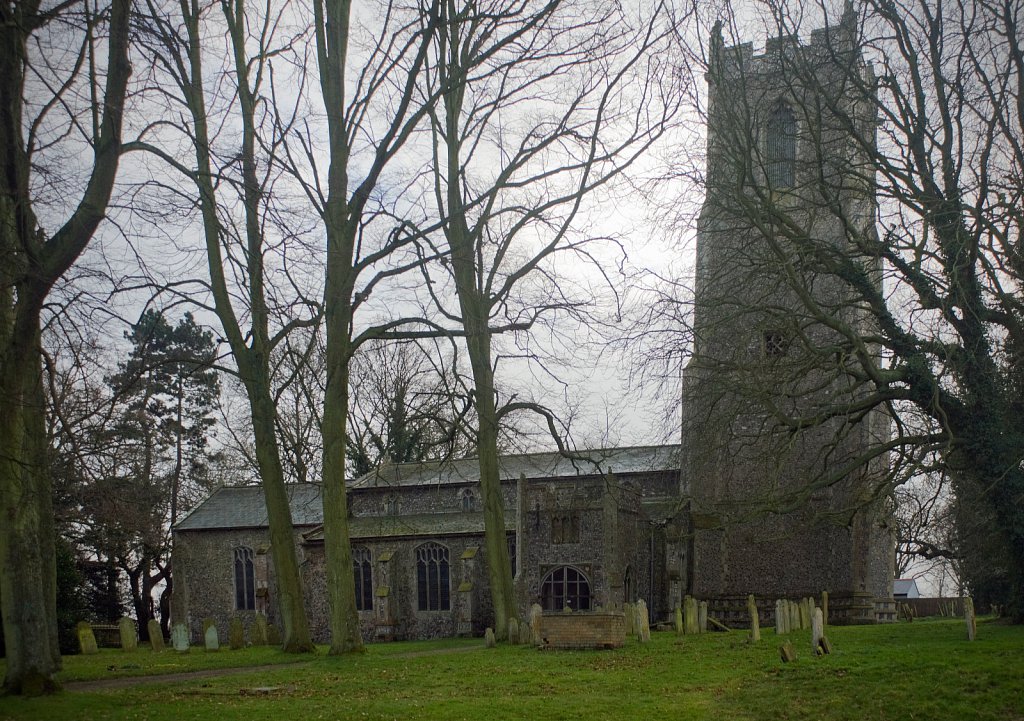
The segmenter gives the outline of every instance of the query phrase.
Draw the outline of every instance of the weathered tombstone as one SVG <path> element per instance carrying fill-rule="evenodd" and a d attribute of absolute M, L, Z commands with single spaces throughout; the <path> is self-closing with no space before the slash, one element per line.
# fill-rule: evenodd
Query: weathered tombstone
<path fill-rule="evenodd" d="M 150 619 L 147 624 L 148 635 L 150 644 L 153 651 L 163 651 L 165 647 L 163 633 L 160 623 L 155 619 Z"/>
<path fill-rule="evenodd" d="M 782 661 L 785 663 L 795 661 L 797 657 L 791 642 L 788 641 L 779 647 L 780 656 Z"/>
<path fill-rule="evenodd" d="M 257 613 L 250 631 L 250 640 L 253 646 L 264 646 L 268 645 L 268 624 L 266 615 L 262 613 Z"/>
<path fill-rule="evenodd" d="M 800 617 L 798 605 L 794 601 L 787 599 L 786 602 L 788 610 L 789 620 L 788 628 L 791 630 L 799 630 L 802 628 L 800 624 Z"/>
<path fill-rule="evenodd" d="M 821 609 L 815 609 L 812 616 L 811 635 L 811 643 L 812 653 L 820 655 L 820 651 L 821 641 L 824 635 L 823 622 L 823 615 Z"/>
<path fill-rule="evenodd" d="M 805 629 L 810 628 L 810 620 L 811 622 L 810 610 L 807 597 L 800 600 L 799 606 L 800 624 L 801 629 Z"/>
<path fill-rule="evenodd" d="M 91 626 L 88 622 L 83 621 L 76 624 L 76 633 L 78 640 L 81 654 L 85 655 L 89 655 L 98 653 L 98 648 L 95 636 Z"/>
<path fill-rule="evenodd" d="M 626 617 L 626 637 L 629 638 L 636 635 L 637 631 L 637 619 L 636 604 L 632 603 L 623 603 L 623 612 Z"/>
<path fill-rule="evenodd" d="M 281 632 L 275 624 L 268 624 L 267 631 L 267 644 L 274 647 L 280 647 L 282 644 Z"/>
<path fill-rule="evenodd" d="M 229 648 L 233 650 L 238 650 L 245 647 L 244 628 L 241 618 L 236 615 L 230 619 L 229 628 Z"/>
<path fill-rule="evenodd" d="M 786 616 L 784 610 L 785 607 L 782 599 L 777 599 L 775 605 L 775 631 L 776 635 L 784 635 L 786 632 Z"/>
<path fill-rule="evenodd" d="M 678 635 L 682 635 L 684 629 L 683 624 L 682 611 L 680 606 L 676 606 L 674 610 L 674 628 L 677 634 Z"/>
<path fill-rule="evenodd" d="M 758 611 L 754 595 L 750 594 L 747 598 L 747 609 L 750 620 L 750 630 L 749 639 L 751 643 L 758 643 L 761 639 Z"/>
<path fill-rule="evenodd" d="M 214 619 L 210 618 L 203 619 L 203 630 L 204 646 L 207 651 L 218 651 L 220 646 L 218 631 Z"/>
<path fill-rule="evenodd" d="M 486 648 L 495 648 L 496 644 L 495 635 L 493 629 L 488 626 L 485 631 L 485 636 L 484 636 Z"/>
<path fill-rule="evenodd" d="M 969 641 L 975 640 L 976 636 L 976 620 L 973 600 L 970 596 L 963 599 L 964 616 L 967 630 L 967 636 Z"/>
<path fill-rule="evenodd" d="M 684 630 L 686 634 L 695 634 L 699 633 L 698 605 L 696 600 L 691 596 L 687 595 L 684 599 L 683 616 L 684 614 Z"/>
<path fill-rule="evenodd" d="M 514 645 L 518 643 L 519 639 L 519 622 L 514 616 L 508 619 L 507 630 L 507 640 L 510 645 Z"/>
<path fill-rule="evenodd" d="M 173 625 L 171 636 L 173 648 L 179 652 L 189 652 L 189 632 L 187 626 L 183 623 L 177 623 Z"/>
<path fill-rule="evenodd" d="M 135 623 L 131 618 L 124 616 L 119 619 L 118 626 L 121 647 L 123 651 L 128 652 L 134 651 L 137 647 L 137 633 Z"/>
<path fill-rule="evenodd" d="M 819 653 L 823 655 L 828 655 L 832 653 L 833 648 L 831 643 L 827 636 L 823 635 L 820 640 L 818 648 Z"/>
<path fill-rule="evenodd" d="M 649 614 L 646 603 L 642 598 L 637 603 L 637 612 L 639 629 L 638 638 L 641 642 L 650 642 L 650 633 Z"/>
<path fill-rule="evenodd" d="M 541 606 L 535 603 L 531 606 L 530 615 L 530 628 L 532 639 L 532 643 L 537 646 L 543 644 L 542 629 L 542 618 L 543 610 Z M 630 615 L 627 612 L 627 624 Z"/>
<path fill-rule="evenodd" d="M 828 622 L 829 614 L 829 595 L 828 591 L 823 591 L 821 598 L 821 608 L 823 616 L 823 626 L 827 626 Z"/>
<path fill-rule="evenodd" d="M 519 627 L 519 636 L 518 643 L 521 645 L 531 645 L 533 642 L 533 634 L 532 629 L 529 623 L 521 623 Z"/>
<path fill-rule="evenodd" d="M 698 633 L 707 633 L 708 623 L 708 601 L 700 601 L 698 609 Z"/>

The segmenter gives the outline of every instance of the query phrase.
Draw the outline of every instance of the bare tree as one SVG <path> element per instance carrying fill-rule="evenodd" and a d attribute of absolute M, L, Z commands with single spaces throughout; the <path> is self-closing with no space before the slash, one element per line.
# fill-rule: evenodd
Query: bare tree
<path fill-rule="evenodd" d="M 179 95 L 164 92 L 168 114 L 184 114 L 182 123 L 172 128 L 159 121 L 149 128 L 152 141 L 135 143 L 132 148 L 155 153 L 193 185 L 192 196 L 199 208 L 210 279 L 209 291 L 248 400 L 256 458 L 266 501 L 279 604 L 284 628 L 283 645 L 288 652 L 313 652 L 295 549 L 292 522 L 277 431 L 277 414 L 273 393 L 271 363 L 275 350 L 294 328 L 312 325 L 320 317 L 315 303 L 304 300 L 296 268 L 286 266 L 284 285 L 296 295 L 281 296 L 273 282 L 275 252 L 286 252 L 288 247 L 276 242 L 274 219 L 271 190 L 276 179 L 273 158 L 280 139 L 265 93 L 272 58 L 287 51 L 294 39 L 283 15 L 289 6 L 248 7 L 243 0 L 220 0 L 206 4 L 195 2 L 174 5 L 149 2 L 144 36 L 152 60 L 160 71 L 154 81 L 159 85 L 169 80 Z M 212 51 L 207 23 L 225 28 L 224 58 Z M 224 95 L 206 83 L 205 72 L 211 65 L 223 74 L 217 79 L 231 85 Z M 175 143 L 186 142 L 194 155 L 191 162 L 174 151 Z M 184 193 L 168 182 L 163 188 L 175 194 Z M 224 130 L 225 124 L 237 129 L 237 136 Z"/>
<path fill-rule="evenodd" d="M 524 333 L 554 315 L 583 317 L 592 298 L 573 296 L 570 282 L 555 275 L 554 262 L 581 263 L 600 268 L 591 242 L 596 238 L 580 223 L 588 196 L 609 184 L 649 148 L 669 126 L 677 106 L 669 83 L 661 84 L 659 75 L 669 71 L 665 54 L 675 26 L 661 6 L 637 21 L 611 5 L 560 3 L 444 3 L 437 37 L 437 65 L 430 69 L 431 86 L 441 92 L 441 102 L 431 116 L 433 159 L 429 178 L 436 217 L 440 219 L 443 240 L 435 248 L 442 261 L 425 272 L 425 282 L 442 314 L 464 330 L 472 374 L 489 577 L 498 636 L 506 634 L 508 620 L 518 616 L 506 541 L 498 462 L 499 427 L 504 416 L 528 408 L 545 415 L 556 438 L 553 414 L 542 406 L 517 400 L 496 406 L 493 338 L 507 332 Z M 454 289 L 457 308 L 438 290 L 444 286 Z"/>
<path fill-rule="evenodd" d="M 866 494 L 873 501 L 907 477 L 898 470 L 939 457 L 958 497 L 984 506 L 1004 539 L 1008 581 L 1001 599 L 1020 620 L 1024 598 L 1024 524 L 1021 523 L 1021 494 L 1024 493 L 1024 424 L 1021 423 L 1021 350 L 1024 327 L 1020 244 L 1024 224 L 1024 49 L 1021 31 L 1022 3 L 864 2 L 856 12 L 850 3 L 840 18 L 811 11 L 806 3 L 769 2 L 764 20 L 772 35 L 764 62 L 775 62 L 786 87 L 766 87 L 757 75 L 722 68 L 744 68 L 751 47 L 723 42 L 722 29 L 711 33 L 708 55 L 693 53 L 693 63 L 706 62 L 720 95 L 707 112 L 723 130 L 708 143 L 724 162 L 709 163 L 708 196 L 714 193 L 717 214 L 701 219 L 722 229 L 727 221 L 741 244 L 751 231 L 764 241 L 753 254 L 727 243 L 714 251 L 718 265 L 698 256 L 697 296 L 730 251 L 734 281 L 746 274 L 757 282 L 733 282 L 743 293 L 720 292 L 707 312 L 709 327 L 717 322 L 743 324 L 761 336 L 755 343 L 761 359 L 759 374 L 742 367 L 742 356 L 706 347 L 701 363 L 729 379 L 729 390 L 715 400 L 741 397 L 749 406 L 731 412 L 762 437 L 765 430 L 782 440 L 810 432 L 826 439 L 817 489 L 872 465 L 890 465 L 890 474 Z M 874 418 L 891 418 L 893 432 L 868 432 L 869 445 L 851 442 Z M 818 26 L 809 43 L 797 43 L 802 21 Z M 970 577 L 972 592 L 981 593 L 985 581 Z M 733 348 L 753 348 L 737 336 Z"/>
<path fill-rule="evenodd" d="M 55 607 L 54 533 L 50 481 L 46 466 L 45 423 L 40 353 L 40 318 L 49 290 L 83 252 L 103 218 L 112 191 L 121 145 L 122 116 L 129 73 L 128 48 L 129 1 L 119 0 L 97 9 L 93 4 L 70 2 L 48 7 L 37 1 L 6 3 L 0 9 L 0 135 L 3 169 L 0 191 L 0 251 L 3 255 L 0 337 L 0 506 L 5 523 L 0 524 L 0 592 L 7 659 L 4 689 L 12 693 L 37 694 L 57 689 L 54 673 L 60 668 Z M 71 164 L 59 171 L 52 165 L 63 152 L 65 158 L 80 153 L 88 158 L 80 176 L 81 186 L 60 187 L 61 175 L 74 176 Z M 62 201 L 67 194 L 80 199 L 72 210 Z M 46 231 L 44 222 L 56 230 Z"/>

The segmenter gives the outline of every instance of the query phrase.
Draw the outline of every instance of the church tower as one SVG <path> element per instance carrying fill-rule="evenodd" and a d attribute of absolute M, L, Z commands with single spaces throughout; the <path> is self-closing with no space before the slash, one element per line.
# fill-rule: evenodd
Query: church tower
<path fill-rule="evenodd" d="M 832 261 L 841 253 L 877 268 L 862 241 L 875 238 L 876 201 L 868 157 L 873 147 L 875 120 L 870 66 L 864 63 L 856 39 L 856 17 L 849 5 L 840 21 L 814 31 L 808 44 L 793 36 L 770 39 L 763 54 L 754 55 L 752 44 L 725 46 L 719 25 L 714 30 L 709 55 L 707 191 L 698 226 L 693 356 L 684 374 L 683 472 L 690 489 L 693 542 L 688 593 L 709 601 L 713 612 L 728 617 L 752 592 L 767 608 L 778 598 L 800 598 L 829 592 L 831 622 L 871 622 L 887 616 L 891 602 L 893 543 L 884 503 L 887 456 L 880 448 L 889 437 L 889 419 L 876 411 L 857 412 L 858 405 L 872 390 L 850 360 L 858 353 L 872 353 L 869 322 Z"/>

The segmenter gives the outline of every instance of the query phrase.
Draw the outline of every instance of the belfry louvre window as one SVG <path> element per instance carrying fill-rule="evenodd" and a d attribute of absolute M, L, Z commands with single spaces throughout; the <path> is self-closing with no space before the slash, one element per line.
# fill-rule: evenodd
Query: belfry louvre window
<path fill-rule="evenodd" d="M 369 548 L 358 546 L 352 548 L 355 587 L 356 607 L 358 611 L 368 611 L 373 609 L 373 595 L 371 562 Z"/>
<path fill-rule="evenodd" d="M 416 552 L 417 564 L 417 576 L 418 610 L 425 611 L 450 610 L 450 577 L 449 552 L 447 548 L 437 543 L 427 543 L 417 548 Z"/>
<path fill-rule="evenodd" d="M 572 566 L 564 566 L 551 570 L 543 580 L 541 586 L 541 604 L 544 610 L 561 610 L 568 607 L 575 611 L 580 610 L 591 610 L 591 591 L 589 581 L 582 572 Z"/>
<path fill-rule="evenodd" d="M 765 136 L 766 140 L 766 175 L 769 188 L 789 188 L 795 184 L 795 179 L 797 128 L 796 118 L 791 108 L 785 102 L 780 102 L 773 109 L 768 119 Z"/>
<path fill-rule="evenodd" d="M 255 610 L 254 554 L 252 549 L 247 547 L 239 547 L 234 549 L 235 606 L 236 610 Z"/>

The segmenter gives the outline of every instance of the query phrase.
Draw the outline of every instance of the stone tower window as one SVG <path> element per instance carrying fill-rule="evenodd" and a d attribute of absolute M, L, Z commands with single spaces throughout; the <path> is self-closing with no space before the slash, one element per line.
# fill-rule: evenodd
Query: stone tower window
<path fill-rule="evenodd" d="M 791 188 L 795 183 L 797 125 L 795 116 L 789 105 L 780 101 L 773 109 L 767 121 L 765 136 L 766 178 L 770 189 Z"/>
<path fill-rule="evenodd" d="M 582 610 L 591 610 L 591 590 L 589 580 L 582 572 L 572 566 L 562 566 L 551 571 L 545 576 L 541 584 L 541 605 L 544 610 L 555 611 L 568 607 L 575 611 Z"/>
<path fill-rule="evenodd" d="M 461 510 L 465 512 L 471 512 L 476 510 L 476 503 L 475 496 L 472 490 L 468 489 L 463 489 L 460 493 L 459 497 Z"/>
<path fill-rule="evenodd" d="M 416 549 L 417 566 L 417 582 L 418 610 L 425 611 L 450 610 L 450 577 L 449 552 L 446 547 L 436 543 L 431 542 L 422 545 Z"/>
<path fill-rule="evenodd" d="M 371 559 L 369 548 L 361 546 L 352 547 L 352 554 L 354 573 L 356 607 L 358 611 L 370 611 L 373 607 L 373 593 Z"/>
<path fill-rule="evenodd" d="M 779 358 L 786 354 L 788 343 L 785 334 L 777 330 L 766 330 L 763 336 L 763 348 L 764 356 L 769 359 Z"/>
<path fill-rule="evenodd" d="M 552 516 L 551 536 L 553 544 L 575 543 L 579 543 L 579 518 L 577 514 L 573 513 L 557 513 Z"/>
<path fill-rule="evenodd" d="M 235 604 L 236 610 L 255 610 L 255 590 L 254 553 L 252 548 L 246 547 L 236 547 L 234 551 Z"/>

